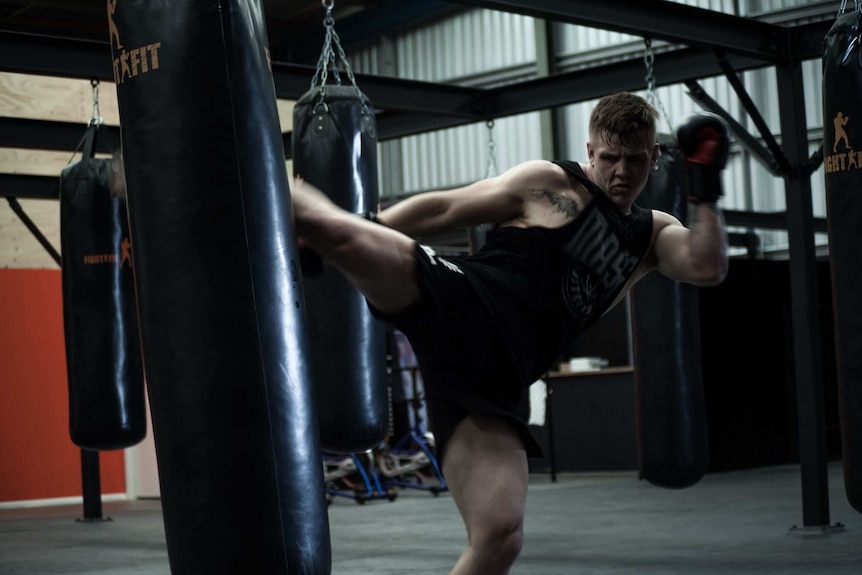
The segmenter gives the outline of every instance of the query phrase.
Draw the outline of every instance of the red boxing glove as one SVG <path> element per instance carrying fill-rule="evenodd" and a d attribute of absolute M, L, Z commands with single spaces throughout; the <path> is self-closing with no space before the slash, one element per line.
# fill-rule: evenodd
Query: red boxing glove
<path fill-rule="evenodd" d="M 685 159 L 689 177 L 689 195 L 693 203 L 715 203 L 723 195 L 720 172 L 725 166 L 729 155 L 730 137 L 728 128 L 724 120 L 715 114 L 701 113 L 693 116 L 677 129 L 677 141 Z"/>

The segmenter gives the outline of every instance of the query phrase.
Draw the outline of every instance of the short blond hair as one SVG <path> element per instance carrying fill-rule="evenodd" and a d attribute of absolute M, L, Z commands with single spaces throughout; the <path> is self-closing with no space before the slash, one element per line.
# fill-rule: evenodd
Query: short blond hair
<path fill-rule="evenodd" d="M 597 135 L 606 141 L 611 136 L 616 135 L 619 139 L 621 145 L 628 147 L 635 147 L 648 139 L 654 142 L 656 135 L 656 121 L 658 117 L 658 111 L 642 97 L 628 92 L 619 92 L 601 98 L 591 113 L 589 125 L 590 135 Z"/>

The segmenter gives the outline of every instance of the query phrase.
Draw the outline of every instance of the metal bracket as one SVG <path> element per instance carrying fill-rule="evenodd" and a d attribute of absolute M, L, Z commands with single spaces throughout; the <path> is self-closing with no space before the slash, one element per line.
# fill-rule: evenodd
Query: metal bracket
<path fill-rule="evenodd" d="M 739 77 L 722 51 L 718 53 L 717 60 L 722 71 L 751 119 L 757 127 L 765 147 L 725 110 L 707 94 L 705 90 L 694 80 L 684 82 L 690 91 L 689 96 L 703 108 L 722 117 L 727 123 L 741 145 L 773 175 L 791 179 L 812 172 L 817 166 L 810 170 L 814 158 L 802 171 L 792 166 L 748 93 Z"/>
<path fill-rule="evenodd" d="M 777 159 L 743 126 L 706 93 L 704 89 L 694 80 L 689 80 L 684 83 L 689 89 L 688 95 L 699 105 L 707 111 L 718 115 L 726 121 L 730 130 L 734 135 L 739 143 L 774 176 L 782 175 L 782 169 Z"/>
<path fill-rule="evenodd" d="M 824 158 L 823 147 L 822 142 L 819 147 L 810 157 L 808 162 L 805 167 L 804 171 L 806 176 L 809 177 L 822 165 Z"/>
<path fill-rule="evenodd" d="M 59 253 L 32 220 L 31 220 L 15 197 L 7 197 L 8 202 L 12 210 L 21 220 L 28 229 L 59 266 L 62 266 L 61 257 Z"/>
<path fill-rule="evenodd" d="M 789 162 L 782 149 L 774 137 L 755 104 L 747 92 L 742 82 L 731 65 L 724 53 L 720 52 L 718 56 L 718 63 L 747 112 L 758 129 L 761 136 L 778 163 L 780 172 L 785 175 L 790 173 L 791 167 Z"/>
<path fill-rule="evenodd" d="M 839 522 L 832 525 L 824 525 L 802 526 L 793 525 L 788 531 L 788 535 L 794 535 L 807 537 L 816 536 L 832 535 L 845 532 L 845 528 L 843 524 Z"/>

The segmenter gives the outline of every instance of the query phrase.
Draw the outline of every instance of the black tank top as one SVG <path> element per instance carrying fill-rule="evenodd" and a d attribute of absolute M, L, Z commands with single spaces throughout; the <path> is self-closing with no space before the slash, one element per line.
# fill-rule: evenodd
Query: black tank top
<path fill-rule="evenodd" d="M 559 228 L 531 227 L 527 228 L 499 227 L 488 232 L 484 246 L 478 253 L 459 262 L 464 272 L 490 310 L 496 325 L 488 327 L 499 331 L 511 352 L 514 364 L 523 385 L 528 385 L 543 375 L 573 343 L 575 338 L 598 319 L 613 303 L 647 252 L 652 238 L 652 211 L 633 204 L 630 215 L 622 214 L 606 195 L 584 173 L 576 162 L 555 161 L 592 194 L 593 200 L 573 221 Z"/>

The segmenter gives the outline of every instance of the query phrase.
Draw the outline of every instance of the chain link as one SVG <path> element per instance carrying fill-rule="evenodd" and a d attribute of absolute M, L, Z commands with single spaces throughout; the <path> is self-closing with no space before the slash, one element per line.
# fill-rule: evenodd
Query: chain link
<path fill-rule="evenodd" d="M 496 145 L 494 139 L 494 134 L 493 132 L 495 124 L 493 120 L 488 120 L 486 124 L 488 129 L 489 136 L 488 145 L 488 162 L 487 164 L 485 178 L 489 178 L 498 175 L 498 170 L 496 154 Z"/>
<path fill-rule="evenodd" d="M 644 38 L 645 47 L 644 56 L 643 58 L 647 73 L 644 79 L 645 79 L 647 87 L 648 95 L 651 100 L 655 98 L 655 86 L 654 63 L 654 54 L 652 50 L 651 42 L 650 38 Z"/>
<path fill-rule="evenodd" d="M 104 124 L 104 119 L 100 116 L 99 99 L 99 80 L 95 78 L 91 79 L 91 83 L 93 98 L 93 104 L 91 118 L 87 126 L 95 125 L 100 126 Z"/>
<path fill-rule="evenodd" d="M 656 78 L 654 72 L 654 64 L 655 58 L 650 37 L 643 40 L 645 44 L 644 59 L 643 57 L 647 73 L 645 77 L 647 88 L 647 100 L 653 107 L 657 109 L 669 128 L 669 134 L 673 135 L 674 131 L 669 119 L 668 115 L 661 100 L 658 95 L 656 87 Z"/>

